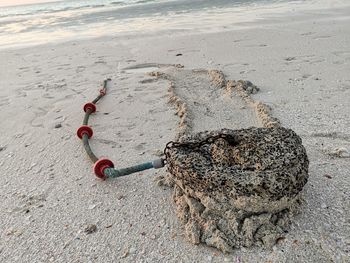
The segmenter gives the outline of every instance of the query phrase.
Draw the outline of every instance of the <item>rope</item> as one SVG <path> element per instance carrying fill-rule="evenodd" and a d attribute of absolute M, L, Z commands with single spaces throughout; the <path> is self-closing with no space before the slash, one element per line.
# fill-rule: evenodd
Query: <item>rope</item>
<path fill-rule="evenodd" d="M 87 134 L 83 134 L 82 138 L 84 147 L 86 152 L 93 163 L 95 163 L 97 162 L 99 158 L 94 154 L 89 144 L 89 138 Z M 100 94 L 91 102 L 94 104 L 96 104 L 105 94 L 106 96 L 108 82 L 112 80 L 110 79 L 106 79 L 105 81 L 104 79 L 103 88 L 100 90 Z M 92 114 L 92 110 L 91 109 L 87 109 L 84 116 L 83 125 L 88 125 L 89 116 Z M 102 89 L 105 92 L 101 92 Z"/>
<path fill-rule="evenodd" d="M 103 97 L 107 94 L 107 90 L 108 84 L 112 79 L 106 79 L 103 84 L 103 88 L 99 90 L 100 94 L 90 103 L 85 104 L 84 108 L 85 114 L 83 121 L 83 126 L 80 127 L 77 132 L 78 137 L 82 139 L 84 148 L 87 154 L 91 160 L 94 164 L 94 171 L 97 177 L 102 179 L 111 178 L 115 178 L 135 173 L 154 168 L 154 169 L 158 169 L 164 167 L 165 163 L 164 159 L 158 159 L 151 162 L 148 162 L 133 166 L 125 168 L 119 169 L 114 168 L 114 164 L 110 160 L 106 159 L 100 159 L 95 155 L 90 146 L 89 141 L 93 134 L 92 128 L 88 126 L 89 116 L 97 110 L 95 104 Z"/>
<path fill-rule="evenodd" d="M 94 154 L 89 144 L 89 139 L 88 135 L 84 134 L 83 137 L 83 145 L 85 149 L 86 152 L 93 163 L 97 162 L 98 161 L 98 157 Z"/>

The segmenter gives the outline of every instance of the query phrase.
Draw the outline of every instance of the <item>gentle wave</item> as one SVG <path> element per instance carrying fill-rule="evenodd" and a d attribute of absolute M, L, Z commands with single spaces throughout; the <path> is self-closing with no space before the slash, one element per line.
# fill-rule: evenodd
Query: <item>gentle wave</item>
<path fill-rule="evenodd" d="M 126 3 L 118 1 L 114 1 L 114 2 L 109 3 L 112 5 L 123 5 Z"/>
<path fill-rule="evenodd" d="M 81 0 L 79 1 L 71 1 L 62 1 L 45 3 L 39 4 L 35 4 L 20 6 L 0 7 L 0 18 L 3 18 L 13 16 L 22 16 L 40 14 L 44 14 L 61 12 L 92 8 L 96 9 L 111 6 L 121 6 L 136 5 L 154 2 L 157 0 L 135 0 L 113 1 L 108 0 L 92 1 Z M 90 4 L 87 2 L 94 2 Z"/>
<path fill-rule="evenodd" d="M 212 19 L 206 25 L 200 24 L 201 28 L 215 27 L 216 21 L 221 19 L 221 13 L 234 8 L 235 12 L 244 8 L 248 10 L 255 9 L 265 3 L 291 2 L 296 0 L 198 0 L 194 1 L 188 0 L 94 0 L 66 0 L 60 2 L 5 8 L 0 8 L 0 48 L 8 47 L 20 43 L 36 44 L 67 39 L 101 36 L 107 34 L 119 33 L 126 34 L 137 32 L 145 32 L 149 28 L 164 30 L 170 29 L 181 31 L 188 30 L 189 25 L 195 24 L 198 16 L 204 12 Z M 238 16 L 232 14 L 230 20 Z M 248 17 L 240 20 L 253 19 Z M 181 21 L 187 21 L 181 26 Z"/>

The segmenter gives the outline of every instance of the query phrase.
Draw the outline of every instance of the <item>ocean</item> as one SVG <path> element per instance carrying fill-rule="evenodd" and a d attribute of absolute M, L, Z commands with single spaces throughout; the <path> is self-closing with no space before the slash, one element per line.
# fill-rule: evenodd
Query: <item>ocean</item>
<path fill-rule="evenodd" d="M 267 5 L 301 1 L 273 0 L 176 0 L 66 0 L 52 2 L 18 6 L 0 7 L 0 48 L 25 45 L 41 44 L 56 41 L 63 41 L 80 38 L 98 37 L 108 35 L 115 36 L 129 34 L 149 34 L 156 31 L 181 32 L 186 32 L 190 30 L 207 30 L 221 23 L 223 19 L 229 24 L 236 22 L 245 22 L 254 18 L 256 11 Z"/>

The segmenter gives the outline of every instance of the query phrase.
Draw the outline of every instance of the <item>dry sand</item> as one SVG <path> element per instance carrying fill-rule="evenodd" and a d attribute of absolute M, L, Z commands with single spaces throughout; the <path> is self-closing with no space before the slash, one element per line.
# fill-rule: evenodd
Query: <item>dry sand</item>
<path fill-rule="evenodd" d="M 0 142 L 0 181 L 1 189 L 0 220 L 0 262 L 292 262 L 349 262 L 350 245 L 349 210 L 350 96 L 350 7 L 339 9 L 313 11 L 301 16 L 286 16 L 249 24 L 245 29 L 187 35 L 167 33 L 159 35 L 118 37 L 79 41 L 19 49 L 0 50 L 0 93 L 1 129 Z M 155 158 L 168 142 L 176 137 L 178 121 L 174 107 L 168 104 L 168 82 L 144 74 L 153 68 L 126 70 L 122 68 L 145 63 L 182 64 L 186 68 L 220 69 L 230 79 L 244 79 L 252 81 L 261 91 L 253 97 L 270 106 L 282 125 L 293 129 L 300 135 L 307 150 L 310 161 L 309 181 L 303 191 L 304 207 L 293 223 L 285 238 L 270 251 L 259 248 L 237 249 L 230 255 L 202 245 L 195 246 L 186 241 L 177 218 L 169 189 L 158 187 L 153 180 L 157 175 L 164 175 L 165 170 L 149 171 L 102 183 L 93 176 L 90 163 L 75 133 L 83 119 L 82 104 L 94 98 L 103 78 L 112 77 L 114 87 L 98 105 L 98 113 L 90 119 L 96 136 L 90 142 L 99 156 L 107 156 L 121 167 Z M 243 125 L 252 121 L 243 109 L 238 113 Z M 208 128 L 214 127 L 218 121 L 207 117 Z M 232 115 L 223 104 L 221 118 Z"/>

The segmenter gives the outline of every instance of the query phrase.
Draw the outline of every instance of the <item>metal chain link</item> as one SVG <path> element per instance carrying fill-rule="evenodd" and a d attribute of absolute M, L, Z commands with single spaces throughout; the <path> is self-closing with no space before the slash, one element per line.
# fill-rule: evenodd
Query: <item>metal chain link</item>
<path fill-rule="evenodd" d="M 199 150 L 202 146 L 207 144 L 211 144 L 217 140 L 219 139 L 223 139 L 227 141 L 231 146 L 237 145 L 237 143 L 234 139 L 234 136 L 230 134 L 223 133 L 221 134 L 209 136 L 205 139 L 201 141 L 197 142 L 177 142 L 171 141 L 167 143 L 165 148 L 164 151 L 165 158 L 167 161 L 170 157 L 170 150 L 174 148 L 185 147 L 189 149 L 195 150 Z M 169 163 L 168 160 L 167 163 Z"/>

